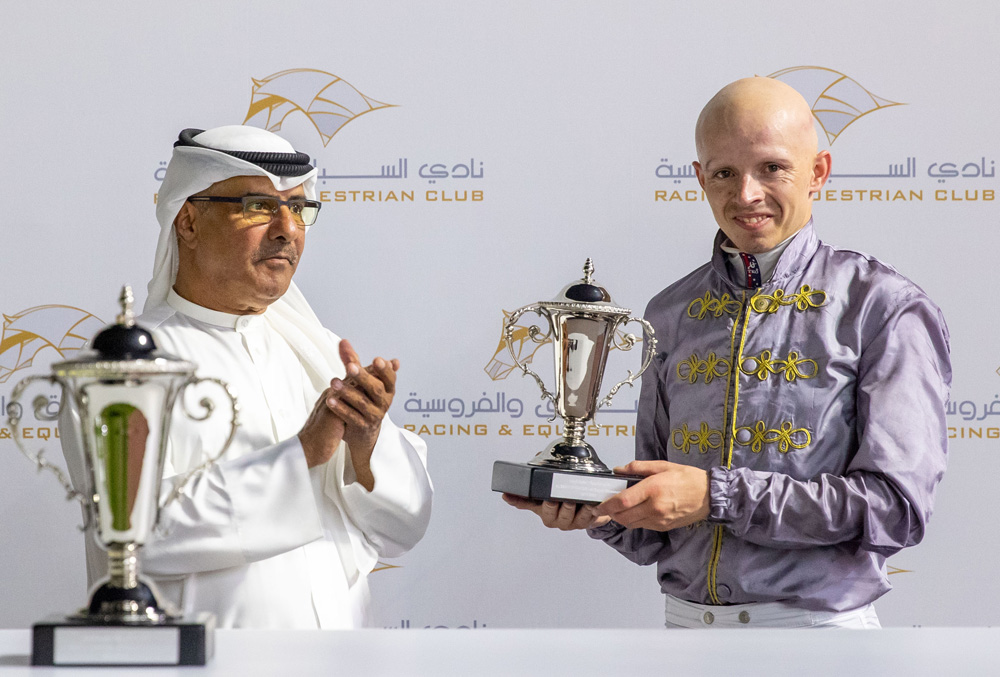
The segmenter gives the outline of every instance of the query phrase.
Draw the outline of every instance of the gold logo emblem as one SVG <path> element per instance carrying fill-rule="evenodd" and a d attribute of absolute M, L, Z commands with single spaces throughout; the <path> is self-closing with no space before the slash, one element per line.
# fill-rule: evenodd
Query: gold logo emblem
<path fill-rule="evenodd" d="M 511 336 L 513 351 L 520 363 L 526 365 L 531 363 L 535 354 L 541 346 L 551 342 L 551 338 L 538 339 L 531 336 L 529 327 L 522 325 L 514 325 Z M 505 380 L 516 367 L 510 361 L 510 356 L 503 330 L 510 312 L 503 310 L 504 320 L 501 327 L 501 337 L 492 358 L 483 369 L 494 381 Z"/>
<path fill-rule="evenodd" d="M 103 327 L 105 323 L 93 314 L 78 308 L 61 305 L 44 305 L 27 309 L 13 315 L 3 314 L 3 328 L 0 337 L 0 383 L 6 382 L 13 374 L 32 365 L 34 359 L 44 348 L 53 348 L 64 360 L 73 352 L 80 350 L 88 339 Z"/>
<path fill-rule="evenodd" d="M 842 73 L 828 68 L 808 66 L 783 69 L 767 76 L 782 81 L 796 89 L 810 105 L 814 116 L 826 134 L 828 141 L 831 145 L 847 127 L 868 114 L 886 108 L 905 104 L 892 101 L 875 95 L 853 79 Z"/>
<path fill-rule="evenodd" d="M 252 98 L 244 123 L 263 128 L 273 132 L 279 131 L 287 116 L 300 111 L 311 121 L 326 146 L 337 132 L 345 125 L 360 116 L 375 110 L 395 106 L 369 98 L 340 77 L 327 72 L 313 69 L 292 69 L 279 72 L 260 79 L 253 78 Z"/>

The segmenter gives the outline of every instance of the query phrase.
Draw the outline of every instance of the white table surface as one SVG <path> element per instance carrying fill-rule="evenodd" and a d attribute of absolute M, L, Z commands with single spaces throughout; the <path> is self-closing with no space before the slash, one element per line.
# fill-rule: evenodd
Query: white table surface
<path fill-rule="evenodd" d="M 683 677 L 689 675 L 780 676 L 945 675 L 949 677 L 1000 674 L 1000 628 L 896 628 L 877 631 L 820 630 L 506 630 L 500 629 L 308 631 L 217 630 L 215 658 L 205 667 L 151 668 L 33 668 L 29 666 L 30 630 L 0 630 L 0 675 L 62 676 L 148 673 L 158 675 L 265 675 L 281 677 L 303 677 L 311 675 L 468 675 L 474 677 L 497 675 L 619 675 Z"/>

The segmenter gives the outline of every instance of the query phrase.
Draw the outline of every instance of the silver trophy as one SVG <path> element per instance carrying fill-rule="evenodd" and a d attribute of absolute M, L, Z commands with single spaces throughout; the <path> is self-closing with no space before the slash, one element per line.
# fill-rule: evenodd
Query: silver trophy
<path fill-rule="evenodd" d="M 110 575 L 92 592 L 88 606 L 69 616 L 51 618 L 33 625 L 33 665 L 203 665 L 212 652 L 214 620 L 210 613 L 187 619 L 158 601 L 153 587 L 139 576 L 138 553 L 158 525 L 161 510 L 181 494 L 187 482 L 218 459 L 228 447 L 237 429 L 238 405 L 226 382 L 194 377 L 196 364 L 158 352 L 151 334 L 134 323 L 131 289 L 124 287 L 117 322 L 101 331 L 79 358 L 52 364 L 52 374 L 27 377 L 16 385 L 7 409 L 8 421 L 20 450 L 38 468 L 52 471 L 67 491 L 67 497 L 82 504 L 85 529 L 108 554 Z M 172 412 L 179 398 L 185 415 L 196 421 L 206 421 L 216 407 L 209 398 L 200 399 L 196 412 L 190 412 L 182 394 L 188 387 L 207 381 L 220 386 L 231 409 L 228 436 L 219 453 L 174 483 L 165 500 L 160 500 L 164 463 Z M 79 486 L 74 486 L 59 467 L 44 459 L 44 449 L 29 450 L 20 433 L 23 408 L 20 401 L 27 388 L 38 381 L 62 388 L 60 411 L 53 415 L 44 411 L 49 398 L 39 394 L 32 403 L 36 421 L 61 421 L 66 461 Z M 83 444 L 67 444 L 69 435 Z"/>
<path fill-rule="evenodd" d="M 552 402 L 554 410 L 553 421 L 557 415 L 564 421 L 564 434 L 526 463 L 494 462 L 492 490 L 542 500 L 556 500 L 596 504 L 635 483 L 640 478 L 615 474 L 599 459 L 595 450 L 584 438 L 587 426 L 600 407 L 607 406 L 621 387 L 632 384 L 649 366 L 655 353 L 656 341 L 652 327 L 644 319 L 631 317 L 629 309 L 616 306 L 607 291 L 593 282 L 593 262 L 588 258 L 584 266 L 584 277 L 566 286 L 554 300 L 527 305 L 515 311 L 506 319 L 504 330 L 507 346 L 515 365 L 537 382 L 543 398 Z M 554 392 L 549 391 L 541 378 L 518 359 L 514 352 L 512 336 L 517 320 L 526 312 L 536 313 L 547 321 L 548 329 L 544 332 L 536 325 L 528 329 L 529 338 L 538 343 L 551 339 L 554 351 L 555 381 Z M 618 329 L 631 322 L 637 322 L 643 327 L 645 352 L 641 368 L 615 385 L 603 399 L 599 394 L 609 351 L 613 345 L 620 350 L 630 350 L 639 339 L 633 334 L 619 334 Z"/>

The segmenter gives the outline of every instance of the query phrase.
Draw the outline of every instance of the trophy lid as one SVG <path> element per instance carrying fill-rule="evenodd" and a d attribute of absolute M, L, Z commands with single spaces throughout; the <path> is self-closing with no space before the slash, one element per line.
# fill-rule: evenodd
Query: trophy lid
<path fill-rule="evenodd" d="M 151 333 L 135 323 L 132 306 L 134 299 L 130 286 L 125 285 L 119 299 L 122 309 L 121 313 L 117 316 L 115 324 L 107 326 L 94 337 L 92 346 L 103 360 L 123 360 L 148 358 L 157 349 Z"/>
<path fill-rule="evenodd" d="M 585 309 L 591 312 L 604 312 L 616 314 L 623 313 L 627 315 L 632 311 L 628 309 L 617 306 L 613 301 L 609 293 L 604 287 L 597 285 L 593 279 L 594 268 L 592 258 L 587 258 L 583 268 L 584 277 L 569 284 L 552 300 L 543 304 L 550 307 L 564 307 L 576 309 Z"/>
<path fill-rule="evenodd" d="M 131 288 L 126 284 L 122 289 L 120 299 L 121 311 L 116 318 L 116 323 L 106 327 L 93 338 L 90 349 L 81 351 L 78 358 L 53 364 L 53 371 L 59 376 L 88 376 L 100 378 L 110 378 L 162 374 L 193 374 L 196 368 L 194 363 L 177 358 L 158 350 L 151 333 L 135 323 L 132 307 L 134 300 Z"/>

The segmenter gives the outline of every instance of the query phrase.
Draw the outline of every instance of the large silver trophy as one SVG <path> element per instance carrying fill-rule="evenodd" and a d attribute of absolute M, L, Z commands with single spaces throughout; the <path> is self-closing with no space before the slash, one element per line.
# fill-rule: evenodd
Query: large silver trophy
<path fill-rule="evenodd" d="M 68 498 L 78 500 L 84 511 L 84 528 L 108 554 L 109 576 L 93 590 L 87 607 L 70 616 L 50 618 L 33 625 L 33 665 L 203 665 L 213 652 L 214 617 L 206 613 L 184 618 L 158 600 L 153 587 L 139 576 L 138 553 L 158 525 L 160 511 L 180 495 L 188 481 L 220 457 L 236 432 L 238 405 L 226 382 L 194 377 L 196 365 L 158 351 L 150 333 L 133 322 L 131 289 L 124 287 L 117 322 L 98 333 L 90 348 L 75 359 L 52 364 L 52 374 L 28 377 L 16 385 L 7 409 L 9 425 L 22 452 L 40 469 L 51 470 L 66 489 Z M 188 387 L 204 382 L 214 383 L 222 389 L 232 411 L 226 442 L 218 454 L 174 483 L 165 500 L 160 497 L 168 433 L 175 404 L 180 397 L 182 411 L 193 420 L 206 421 L 216 406 L 208 397 L 200 399 L 197 410 L 191 414 L 182 394 Z M 75 482 L 71 483 L 61 469 L 44 459 L 44 449 L 28 450 L 20 432 L 23 408 L 20 401 L 29 385 L 40 380 L 63 389 L 59 413 L 50 416 L 44 409 L 49 398 L 39 394 L 32 403 L 36 421 L 60 420 L 66 463 Z"/>
<path fill-rule="evenodd" d="M 593 282 L 593 263 L 588 257 L 584 267 L 584 277 L 566 286 L 554 300 L 527 305 L 515 311 L 505 320 L 505 339 L 514 363 L 526 375 L 532 375 L 541 390 L 542 398 L 552 402 L 555 415 L 564 420 L 564 434 L 526 463 L 496 461 L 493 469 L 492 490 L 540 500 L 552 500 L 585 503 L 599 503 L 642 478 L 614 474 L 598 457 L 593 447 L 584 439 L 587 426 L 600 407 L 608 406 L 622 385 L 631 385 L 648 367 L 655 353 L 656 340 L 651 326 L 644 319 L 631 317 L 629 309 L 616 306 L 607 291 Z M 513 332 L 517 320 L 526 312 L 532 312 L 546 319 L 549 326 L 544 332 L 536 325 L 528 329 L 529 338 L 538 343 L 551 339 L 554 351 L 555 381 L 554 393 L 550 392 L 537 374 L 518 360 L 513 348 Z M 645 349 L 641 369 L 617 383 L 602 400 L 599 394 L 609 351 L 613 345 L 620 350 L 630 350 L 639 339 L 633 334 L 617 334 L 618 329 L 631 322 L 638 322 L 643 328 Z"/>

